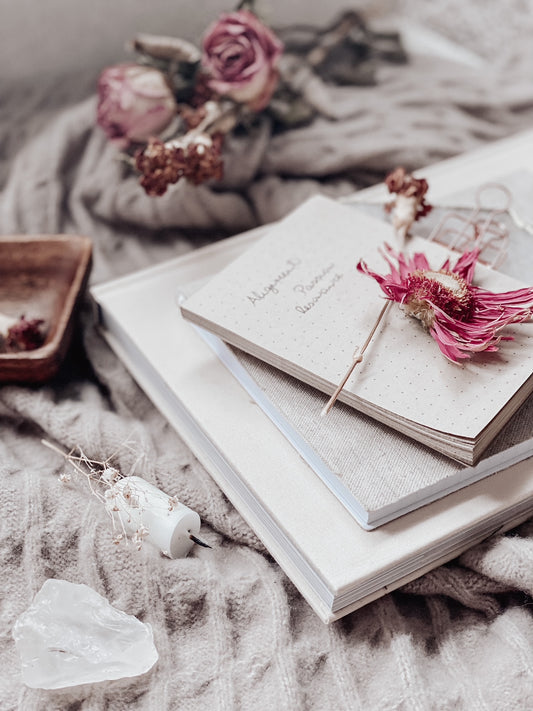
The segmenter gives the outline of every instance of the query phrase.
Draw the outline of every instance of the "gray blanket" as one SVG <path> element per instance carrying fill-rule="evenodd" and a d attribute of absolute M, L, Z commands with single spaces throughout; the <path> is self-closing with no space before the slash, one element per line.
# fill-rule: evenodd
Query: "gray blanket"
<path fill-rule="evenodd" d="M 71 351 L 58 377 L 42 387 L 0 386 L 0 492 L 2 569 L 0 667 L 0 708 L 7 710 L 204 709 L 248 710 L 361 709 L 530 709 L 533 705 L 533 521 L 504 536 L 495 536 L 449 564 L 327 627 L 318 619 L 181 440 L 152 405 L 96 331 L 86 307 Z M 253 134 L 231 142 L 226 154 L 227 173 L 223 185 L 194 187 L 181 183 L 161 198 L 147 198 L 95 124 L 95 100 L 91 97 L 59 113 L 36 101 L 39 111 L 17 126 L 3 108 L 1 127 L 10 170 L 0 201 L 1 233 L 84 233 L 94 240 L 93 284 L 179 254 L 226 235 L 279 218 L 313 192 L 342 196 L 400 164 L 416 168 L 533 125 L 533 85 L 526 43 L 514 63 L 481 71 L 434 59 L 381 69 L 378 87 L 331 90 L 337 121 L 319 119 L 309 126 L 273 136 L 266 122 Z M 88 584 L 121 609 L 152 625 L 160 657 L 156 666 L 142 678 L 56 692 L 30 690 L 21 684 L 19 662 L 11 636 L 11 625 L 50 576 Z M 117 450 L 116 465 L 127 474 L 137 456 L 143 454 L 141 475 L 199 512 L 211 550 L 196 548 L 188 558 L 170 561 L 145 545 L 140 551 L 112 544 L 108 515 L 82 484 L 62 485 L 57 478 L 66 466 L 39 442 L 44 437 L 66 449 L 80 446 L 88 456 L 101 461 Z M 119 446 L 125 441 L 135 442 L 135 451 Z M 27 132 L 34 135 L 19 151 Z"/>

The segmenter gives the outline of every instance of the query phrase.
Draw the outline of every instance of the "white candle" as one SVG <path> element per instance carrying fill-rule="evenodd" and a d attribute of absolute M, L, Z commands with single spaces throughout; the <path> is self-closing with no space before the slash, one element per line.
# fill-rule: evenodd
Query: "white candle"
<path fill-rule="evenodd" d="M 136 540 L 145 540 L 155 545 L 166 555 L 172 558 L 177 558 L 186 556 L 194 544 L 191 535 L 195 536 L 199 533 L 201 521 L 197 513 L 174 499 L 140 477 L 130 476 L 117 480 L 106 493 L 106 508 L 111 514 L 119 517 L 125 529 Z"/>

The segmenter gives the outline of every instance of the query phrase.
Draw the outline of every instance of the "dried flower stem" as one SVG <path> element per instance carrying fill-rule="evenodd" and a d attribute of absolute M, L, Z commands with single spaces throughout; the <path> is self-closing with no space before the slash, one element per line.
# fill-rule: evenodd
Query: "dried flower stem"
<path fill-rule="evenodd" d="M 86 479 L 91 492 L 102 504 L 106 505 L 107 501 L 106 492 L 112 491 L 117 480 L 128 478 L 116 469 L 109 465 L 115 456 L 116 452 L 103 461 L 92 460 L 86 456 L 80 446 L 76 448 L 79 454 L 75 454 L 76 449 L 66 452 L 54 444 L 42 438 L 41 443 L 45 446 L 63 457 L 72 466 L 75 471 Z M 128 535 L 122 519 L 119 515 L 120 533 L 114 537 L 117 544 L 121 540 L 128 542 Z M 116 534 L 118 528 L 116 518 L 110 511 L 113 531 Z M 112 480 L 105 479 L 105 475 L 112 471 Z M 105 493 L 101 493 L 104 488 Z M 133 541 L 138 544 L 138 540 Z M 123 446 L 127 446 L 126 442 Z"/>
<path fill-rule="evenodd" d="M 131 168 L 135 168 L 136 166 L 135 159 L 131 156 L 125 153 L 121 152 L 115 155 L 115 160 L 116 160 L 127 165 Z"/>
<path fill-rule="evenodd" d="M 207 101 L 204 105 L 204 110 L 206 110 L 206 115 L 196 127 L 189 130 L 185 135 L 175 140 L 178 142 L 190 142 L 203 133 L 210 135 L 219 132 L 225 134 L 230 132 L 234 127 L 238 120 L 239 108 L 232 104 L 223 109 L 220 104 L 213 101 Z"/>
<path fill-rule="evenodd" d="M 372 339 L 379 325 L 386 313 L 392 302 L 388 300 L 383 306 L 375 322 L 362 347 L 361 348 L 357 347 L 354 353 L 352 362 L 348 370 L 321 412 L 321 416 L 324 416 L 329 413 L 339 396 L 347 381 L 357 365 L 362 362 L 364 354 Z"/>

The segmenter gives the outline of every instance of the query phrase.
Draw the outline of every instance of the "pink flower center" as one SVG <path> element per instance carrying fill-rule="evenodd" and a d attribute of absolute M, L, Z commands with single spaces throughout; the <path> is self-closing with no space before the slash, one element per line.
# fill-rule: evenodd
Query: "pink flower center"
<path fill-rule="evenodd" d="M 406 281 L 407 293 L 404 302 L 405 309 L 408 314 L 422 321 L 427 328 L 431 328 L 435 317 L 435 307 L 443 311 L 449 316 L 460 321 L 466 321 L 471 318 L 475 305 L 473 292 L 466 280 L 453 272 L 444 270 L 437 271 L 425 270 L 417 270 L 410 274 Z"/>

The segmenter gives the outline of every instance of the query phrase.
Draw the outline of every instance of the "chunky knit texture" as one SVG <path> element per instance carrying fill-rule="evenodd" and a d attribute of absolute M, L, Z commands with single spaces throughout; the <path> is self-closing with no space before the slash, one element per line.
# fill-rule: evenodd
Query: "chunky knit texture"
<path fill-rule="evenodd" d="M 70 354 L 57 379 L 41 387 L 0 386 L 0 544 L 2 552 L 0 666 L 0 707 L 3 711 L 202 710 L 409 710 L 448 709 L 456 711 L 529 709 L 533 707 L 533 522 L 477 546 L 453 562 L 327 627 L 318 619 L 175 432 L 157 412 L 95 330 L 87 307 Z M 79 232 L 93 237 L 95 249 L 93 284 L 184 252 L 222 235 L 278 218 L 315 191 L 340 196 L 401 163 L 412 169 L 533 125 L 533 92 L 529 38 L 524 37 L 514 66 L 495 66 L 484 72 L 434 60 L 383 70 L 378 87 L 334 91 L 338 122 L 318 120 L 310 126 L 271 138 L 266 124 L 230 145 L 225 183 L 216 189 L 179 185 L 162 198 L 148 199 L 115 158 L 113 149 L 95 126 L 93 97 L 58 114 L 43 94 L 24 97 L 37 111 L 24 126 L 14 126 L 2 108 L 0 127 L 7 139 L 6 156 L 16 154 L 26 130 L 36 135 L 13 160 L 0 202 L 0 232 Z M 11 636 L 12 624 L 49 576 L 88 584 L 119 608 L 152 625 L 160 660 L 143 678 L 57 692 L 31 690 L 22 686 L 18 659 Z M 43 436 L 67 449 L 79 445 L 90 458 L 102 459 L 117 451 L 116 465 L 128 473 L 137 454 L 144 454 L 141 474 L 200 513 L 211 550 L 196 548 L 187 559 L 169 561 L 147 546 L 140 551 L 112 545 L 109 518 L 83 484 L 61 485 L 57 476 L 67 467 L 39 442 Z M 127 439 L 135 442 L 136 454 L 120 446 Z M 46 128 L 39 124 L 39 117 L 54 118 Z"/>

